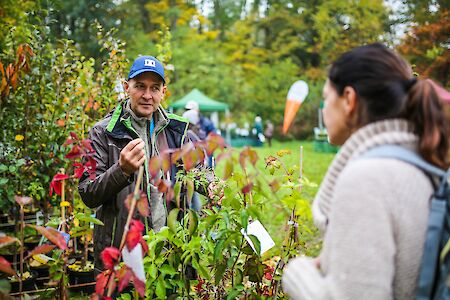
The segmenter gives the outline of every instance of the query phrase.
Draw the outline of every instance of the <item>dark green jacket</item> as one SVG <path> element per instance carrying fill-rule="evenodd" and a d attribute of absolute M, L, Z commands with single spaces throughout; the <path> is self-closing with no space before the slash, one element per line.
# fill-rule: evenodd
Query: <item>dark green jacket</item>
<path fill-rule="evenodd" d="M 80 180 L 78 189 L 84 203 L 91 208 L 96 208 L 96 217 L 103 222 L 104 226 L 94 226 L 94 256 L 96 268 L 102 269 L 100 254 L 104 248 L 110 246 L 119 247 L 128 212 L 124 204 L 126 197 L 134 191 L 134 174 L 129 178 L 120 170 L 119 162 L 120 152 L 130 141 L 138 137 L 131 127 L 131 120 L 129 114 L 125 113 L 121 104 L 101 121 L 95 124 L 89 133 L 93 148 L 96 152 L 94 157 L 96 161 L 96 177 L 93 181 L 85 174 Z M 151 156 L 158 155 L 167 148 L 179 148 L 185 143 L 190 141 L 187 135 L 188 121 L 178 116 L 167 113 L 160 107 L 153 115 L 155 126 L 151 140 Z M 152 209 L 164 209 L 164 220 L 155 220 L 150 216 L 146 223 L 150 227 L 158 221 L 158 228 L 166 223 L 167 208 L 163 195 L 152 185 L 149 193 Z M 170 175 L 172 181 L 174 182 L 177 169 L 176 165 L 172 165 Z"/>

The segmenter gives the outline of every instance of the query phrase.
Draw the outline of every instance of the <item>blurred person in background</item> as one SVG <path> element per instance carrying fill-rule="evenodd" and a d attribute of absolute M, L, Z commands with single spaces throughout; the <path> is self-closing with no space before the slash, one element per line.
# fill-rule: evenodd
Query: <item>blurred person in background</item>
<path fill-rule="evenodd" d="M 194 133 L 202 140 L 205 140 L 208 135 L 212 132 L 216 132 L 216 129 L 212 121 L 208 118 L 200 113 L 199 106 L 197 102 L 191 100 L 186 103 L 185 107 L 186 111 L 181 115 L 188 120 L 193 125 L 191 128 Z M 214 168 L 213 160 L 214 160 L 213 156 L 208 156 L 206 164 L 209 167 Z"/>

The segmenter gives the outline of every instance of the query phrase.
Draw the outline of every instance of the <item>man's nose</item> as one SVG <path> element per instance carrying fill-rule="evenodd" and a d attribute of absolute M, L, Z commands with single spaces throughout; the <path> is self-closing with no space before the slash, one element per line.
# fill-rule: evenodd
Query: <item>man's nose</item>
<path fill-rule="evenodd" d="M 143 96 L 144 99 L 151 99 L 153 95 L 150 88 L 146 89 L 145 90 Z"/>

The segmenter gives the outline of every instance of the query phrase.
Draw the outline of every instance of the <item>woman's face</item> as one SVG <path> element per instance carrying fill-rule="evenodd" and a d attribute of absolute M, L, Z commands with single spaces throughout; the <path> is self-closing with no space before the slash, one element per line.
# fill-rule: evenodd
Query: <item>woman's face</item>
<path fill-rule="evenodd" d="M 324 122 L 328 132 L 329 142 L 334 145 L 342 145 L 348 138 L 351 134 L 351 130 L 348 126 L 348 115 L 346 111 L 346 102 L 344 96 L 339 96 L 335 88 L 330 84 L 329 80 L 327 80 L 324 86 L 323 91 L 324 105 L 323 112 L 323 116 Z"/>

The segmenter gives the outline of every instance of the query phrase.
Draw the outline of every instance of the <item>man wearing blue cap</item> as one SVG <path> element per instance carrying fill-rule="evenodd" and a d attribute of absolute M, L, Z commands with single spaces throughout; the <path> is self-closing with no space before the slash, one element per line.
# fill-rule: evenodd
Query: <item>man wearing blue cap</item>
<path fill-rule="evenodd" d="M 102 120 L 94 125 L 89 134 L 95 151 L 96 169 L 96 177 L 93 181 L 86 175 L 81 178 L 79 185 L 79 191 L 83 201 L 88 207 L 97 208 L 95 216 L 103 222 L 104 226 L 94 226 L 94 259 L 97 272 L 104 269 L 99 255 L 105 247 L 112 246 L 119 247 L 128 212 L 124 204 L 125 199 L 134 189 L 134 176 L 139 167 L 151 157 L 157 155 L 169 148 L 179 148 L 190 139 L 186 136 L 188 121 L 173 114 L 167 114 L 160 105 L 166 91 L 163 65 L 153 56 L 141 56 L 135 60 L 131 68 L 124 86 L 129 97 Z M 144 190 L 147 194 L 151 211 L 150 217 L 143 220 L 147 230 L 151 228 L 157 232 L 165 225 L 168 209 L 164 196 L 152 183 L 147 176 L 144 176 Z M 161 170 L 156 179 L 168 176 L 174 183 L 177 170 L 176 166 L 172 164 L 170 174 L 163 174 Z M 211 176 L 211 185 L 213 185 L 213 176 Z"/>

